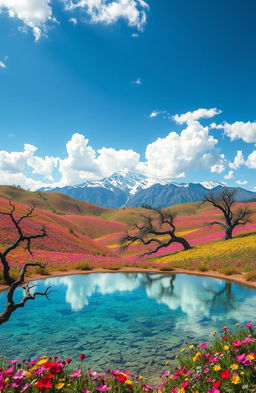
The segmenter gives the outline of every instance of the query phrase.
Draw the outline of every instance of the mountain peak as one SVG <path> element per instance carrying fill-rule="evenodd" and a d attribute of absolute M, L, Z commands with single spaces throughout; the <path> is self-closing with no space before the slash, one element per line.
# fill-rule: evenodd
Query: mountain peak
<path fill-rule="evenodd" d="M 159 208 L 181 203 L 201 201 L 210 189 L 218 192 L 226 185 L 221 183 L 212 181 L 204 181 L 200 183 L 175 183 L 170 180 L 161 180 L 156 178 L 148 177 L 138 173 L 130 172 L 126 169 L 114 173 L 110 176 L 99 180 L 91 181 L 87 181 L 79 185 L 52 189 L 46 188 L 40 191 L 45 191 L 60 192 L 68 195 L 76 199 L 92 203 L 103 207 L 114 208 L 119 208 L 125 206 L 137 206 L 148 205 Z M 256 193 L 251 192 L 237 187 L 237 193 L 236 195 L 238 200 L 244 200 L 251 199 L 256 197 Z"/>

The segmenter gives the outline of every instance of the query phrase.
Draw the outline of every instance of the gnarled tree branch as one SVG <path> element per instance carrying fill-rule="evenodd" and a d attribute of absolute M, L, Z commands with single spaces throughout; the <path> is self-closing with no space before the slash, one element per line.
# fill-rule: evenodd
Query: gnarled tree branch
<path fill-rule="evenodd" d="M 251 222 L 250 218 L 253 212 L 249 209 L 247 205 L 240 207 L 235 211 L 233 209 L 233 205 L 236 203 L 235 199 L 236 189 L 231 189 L 225 188 L 219 193 L 211 193 L 207 194 L 204 198 L 203 203 L 207 202 L 222 212 L 224 220 L 222 221 L 212 221 L 206 225 L 211 226 L 215 224 L 224 227 L 225 231 L 225 240 L 231 239 L 233 235 L 233 231 L 236 226 L 240 225 L 244 225 Z"/>
<path fill-rule="evenodd" d="M 39 296 L 44 296 L 48 299 L 49 294 L 52 292 L 49 287 L 43 292 L 36 292 L 32 293 L 31 291 L 35 286 L 28 283 L 24 283 L 27 270 L 30 267 L 36 267 L 45 268 L 45 265 L 38 262 L 32 263 L 26 263 L 22 266 L 17 279 L 12 278 L 10 274 L 10 266 L 7 259 L 8 254 L 13 250 L 15 250 L 18 246 L 24 242 L 26 244 L 25 248 L 32 256 L 31 246 L 31 242 L 33 239 L 42 238 L 48 235 L 44 226 L 41 228 L 40 233 L 33 235 L 28 235 L 24 234 L 20 224 L 25 219 L 33 218 L 34 206 L 29 209 L 27 213 L 19 218 L 15 218 L 15 205 L 9 200 L 9 204 L 11 208 L 9 212 L 0 212 L 1 215 L 5 215 L 10 217 L 10 219 L 17 231 L 18 235 L 17 239 L 13 243 L 0 253 L 0 258 L 3 268 L 3 277 L 5 282 L 8 286 L 6 306 L 4 310 L 0 315 L 0 324 L 7 322 L 15 310 L 24 306 L 28 300 L 32 300 Z M 24 296 L 20 301 L 15 303 L 14 296 L 16 289 L 21 286 L 23 286 L 24 292 Z"/>
<path fill-rule="evenodd" d="M 151 255 L 155 253 L 160 249 L 164 247 L 167 247 L 173 243 L 178 243 L 182 245 L 184 250 L 190 249 L 191 247 L 185 238 L 176 235 L 176 228 L 174 223 L 176 215 L 174 212 L 166 212 L 162 210 L 158 209 L 151 209 L 155 216 L 149 216 L 141 215 L 142 219 L 142 224 L 135 224 L 135 234 L 131 234 L 128 232 L 119 240 L 121 250 L 125 250 L 129 247 L 136 242 L 140 242 L 144 245 L 148 245 L 152 243 L 157 243 L 157 245 L 154 249 L 144 253 L 141 256 Z M 163 241 L 154 236 L 169 236 L 169 239 L 167 241 Z M 155 221 L 158 221 L 156 226 Z"/>

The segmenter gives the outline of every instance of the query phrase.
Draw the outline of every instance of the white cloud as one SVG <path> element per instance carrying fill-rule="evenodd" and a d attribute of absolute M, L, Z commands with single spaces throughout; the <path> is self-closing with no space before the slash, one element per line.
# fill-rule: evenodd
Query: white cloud
<path fill-rule="evenodd" d="M 161 116 L 163 116 L 165 118 L 170 118 L 170 114 L 165 110 L 156 110 L 158 109 L 154 110 L 149 114 L 149 118 L 155 118 Z"/>
<path fill-rule="evenodd" d="M 45 158 L 38 157 L 36 156 L 32 156 L 27 160 L 27 164 L 31 169 L 32 167 L 32 173 L 41 175 L 46 179 L 52 181 L 54 180 L 52 174 L 54 168 L 58 166 L 59 160 L 59 158 L 46 156 Z"/>
<path fill-rule="evenodd" d="M 43 158 L 35 156 L 37 150 L 36 146 L 29 144 L 24 144 L 24 150 L 20 152 L 9 152 L 2 150 L 0 152 L 0 174 L 1 184 L 17 184 L 23 187 L 32 189 L 36 189 L 46 184 L 41 181 L 36 180 L 27 177 L 24 173 L 25 173 L 27 169 L 31 169 L 33 174 L 38 174 L 49 180 L 53 180 L 52 175 L 53 167 L 58 165 L 58 159 L 53 157 L 47 157 Z"/>
<path fill-rule="evenodd" d="M 145 156 L 147 161 L 138 163 L 137 168 L 140 172 L 150 176 L 162 178 L 177 178 L 184 177 L 187 171 L 190 171 L 202 167 L 211 167 L 216 164 L 219 160 L 223 161 L 223 158 L 217 154 L 209 154 L 209 152 L 214 151 L 215 147 L 218 142 L 213 136 L 209 135 L 209 131 L 208 127 L 203 127 L 199 122 L 195 121 L 183 130 L 180 135 L 176 132 L 172 132 L 164 138 L 159 138 L 155 141 L 147 146 Z"/>
<path fill-rule="evenodd" d="M 245 164 L 245 160 L 243 154 L 244 153 L 240 150 L 238 150 L 233 162 L 232 162 L 229 164 L 230 168 L 234 169 L 238 169 L 243 165 Z"/>
<path fill-rule="evenodd" d="M 248 157 L 247 161 L 246 162 L 246 166 L 251 169 L 256 169 L 256 150 L 254 150 Z"/>
<path fill-rule="evenodd" d="M 0 11 L 6 11 L 11 18 L 16 18 L 23 22 L 25 26 L 32 29 L 35 39 L 39 40 L 43 34 L 45 34 L 47 27 L 47 22 L 54 21 L 52 14 L 52 9 L 50 5 L 51 0 L 0 0 Z"/>
<path fill-rule="evenodd" d="M 89 17 L 91 22 L 95 23 L 99 23 L 112 24 L 116 22 L 120 19 L 124 19 L 128 24 L 130 26 L 138 28 L 140 30 L 142 30 L 146 22 L 147 18 L 147 12 L 149 8 L 148 4 L 143 0 L 114 0 L 110 1 L 100 0 L 65 0 L 66 9 L 70 11 L 77 9 L 85 11 Z"/>
<path fill-rule="evenodd" d="M 137 79 L 131 82 L 132 84 L 141 85 L 142 83 L 141 78 L 137 78 Z"/>
<path fill-rule="evenodd" d="M 178 124 L 189 124 L 194 121 L 204 118 L 211 118 L 221 113 L 222 111 L 216 108 L 207 109 L 201 108 L 199 109 L 191 112 L 191 111 L 188 112 L 180 115 L 176 114 L 172 117 L 174 121 Z"/>
<path fill-rule="evenodd" d="M 245 180 L 243 181 L 241 181 L 241 180 L 237 180 L 236 183 L 239 185 L 245 185 L 249 183 Z"/>
<path fill-rule="evenodd" d="M 251 121 L 245 122 L 237 121 L 237 122 L 230 124 L 226 122 L 222 123 L 224 124 L 217 125 L 214 123 L 212 124 L 212 128 L 221 129 L 223 129 L 226 136 L 227 135 L 231 140 L 232 141 L 238 139 L 242 139 L 244 142 L 249 143 L 255 143 L 256 141 L 256 122 L 249 122 Z"/>
<path fill-rule="evenodd" d="M 73 17 L 71 17 L 70 19 L 69 17 L 69 22 L 70 22 L 75 25 L 79 24 L 78 23 L 77 19 Z"/>
<path fill-rule="evenodd" d="M 4 62 L 0 61 L 0 68 L 7 68 L 6 64 Z"/>
<path fill-rule="evenodd" d="M 60 185 L 77 184 L 89 179 L 97 179 L 109 176 L 113 173 L 121 169 L 134 170 L 139 161 L 140 155 L 132 150 L 117 150 L 110 148 L 103 147 L 96 152 L 89 144 L 89 140 L 84 137 L 83 135 L 76 133 L 66 145 L 68 154 L 67 158 L 59 161 L 59 169 L 62 176 L 60 181 Z"/>
<path fill-rule="evenodd" d="M 234 178 L 234 171 L 230 170 L 227 175 L 224 176 L 224 179 L 229 180 Z"/>
<path fill-rule="evenodd" d="M 136 38 L 139 37 L 139 34 L 135 33 L 132 33 L 131 36 L 132 38 Z"/>

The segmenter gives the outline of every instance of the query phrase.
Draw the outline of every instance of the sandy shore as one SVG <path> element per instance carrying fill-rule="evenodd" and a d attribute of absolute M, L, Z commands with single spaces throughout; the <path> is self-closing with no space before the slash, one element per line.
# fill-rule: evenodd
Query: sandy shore
<path fill-rule="evenodd" d="M 131 273 L 156 273 L 172 275 L 175 274 L 188 274 L 200 276 L 211 277 L 222 279 L 228 281 L 237 283 L 251 287 L 256 289 L 256 282 L 246 280 L 243 274 L 236 274 L 229 276 L 213 271 L 202 272 L 198 271 L 182 269 L 178 268 L 171 271 L 162 271 L 156 268 L 143 269 L 143 268 L 126 267 L 122 267 L 121 269 L 115 270 L 99 268 L 96 268 L 92 270 L 85 271 L 81 270 L 59 271 L 55 271 L 47 275 L 43 275 L 35 274 L 27 277 L 25 282 L 29 282 L 37 280 L 41 280 L 52 277 L 58 277 L 70 275 L 84 274 L 99 273 L 118 273 L 122 272 Z M 8 289 L 7 285 L 0 285 L 0 292 Z"/>

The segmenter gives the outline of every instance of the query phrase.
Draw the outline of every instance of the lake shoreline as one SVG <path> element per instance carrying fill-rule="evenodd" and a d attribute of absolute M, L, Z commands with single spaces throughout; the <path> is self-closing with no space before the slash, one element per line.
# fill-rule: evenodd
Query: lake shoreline
<path fill-rule="evenodd" d="M 34 274 L 27 277 L 26 278 L 25 282 L 35 281 L 53 277 L 60 277 L 72 275 L 86 274 L 99 273 L 155 273 L 167 275 L 180 274 L 186 274 L 199 276 L 206 277 L 211 277 L 233 282 L 247 286 L 247 287 L 256 288 L 256 282 L 251 281 L 247 281 L 242 274 L 234 274 L 229 276 L 213 271 L 201 272 L 199 271 L 176 268 L 170 271 L 163 271 L 159 269 L 155 268 L 151 268 L 147 269 L 143 268 L 127 267 L 121 267 L 120 269 L 116 270 L 100 268 L 96 268 L 91 270 L 81 270 L 59 271 L 50 272 L 46 275 Z M 6 285 L 0 284 L 0 292 L 7 290 L 9 287 Z"/>

